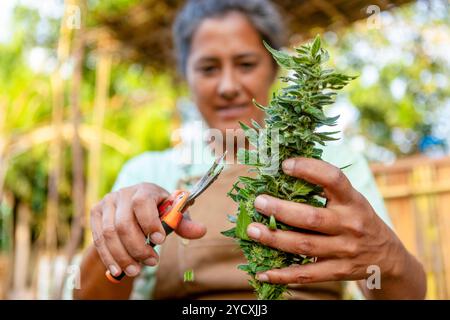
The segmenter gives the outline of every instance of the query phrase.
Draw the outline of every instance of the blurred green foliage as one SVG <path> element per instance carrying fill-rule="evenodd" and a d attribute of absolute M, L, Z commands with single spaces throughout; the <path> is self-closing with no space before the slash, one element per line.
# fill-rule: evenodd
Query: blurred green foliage
<path fill-rule="evenodd" d="M 332 55 L 335 59 L 335 64 L 344 70 L 351 70 L 361 76 L 348 87 L 349 102 L 358 110 L 359 116 L 356 123 L 347 130 L 348 135 L 359 135 L 364 137 L 366 141 L 385 148 L 398 156 L 413 154 L 419 152 L 419 145 L 422 138 L 430 134 L 444 140 L 450 139 L 450 131 L 443 128 L 439 121 L 445 108 L 450 108 L 450 59 L 448 55 L 450 48 L 450 7 L 447 1 L 436 0 L 428 2 L 419 1 L 382 14 L 378 17 L 379 25 L 369 27 L 366 21 L 361 21 L 337 36 L 333 34 L 330 38 L 333 46 Z"/>
<path fill-rule="evenodd" d="M 155 73 L 140 66 L 114 60 L 111 70 L 109 100 L 104 120 L 104 130 L 109 131 L 128 143 L 126 150 L 119 150 L 110 146 L 103 146 L 101 157 L 101 171 L 88 179 L 99 179 L 100 188 L 99 193 L 101 197 L 110 190 L 120 169 L 126 160 L 142 152 L 150 150 L 163 150 L 170 146 L 170 136 L 174 123 L 173 118 L 178 90 L 172 85 L 172 80 L 168 75 Z M 50 76 L 56 64 L 56 53 L 54 49 L 57 45 L 59 26 L 57 20 L 47 19 L 51 32 L 44 37 L 39 36 L 37 26 L 42 22 L 36 10 L 24 7 L 16 7 L 14 15 L 14 35 L 10 43 L 0 44 L 0 100 L 4 113 L 0 119 L 0 135 L 5 144 L 20 143 L 24 137 L 39 134 L 39 130 L 52 124 L 52 91 Z M 9 159 L 4 188 L 14 196 L 15 208 L 7 208 L 4 203 L 0 210 L 0 249 L 9 247 L 6 235 L 10 235 L 8 213 L 12 209 L 14 214 L 18 203 L 26 203 L 32 210 L 32 236 L 34 241 L 39 235 L 46 215 L 49 167 L 49 142 L 32 144 L 31 148 Z M 62 180 L 58 187 L 60 204 L 58 235 L 59 243 L 63 244 L 68 237 L 69 225 L 72 214 L 72 167 L 71 140 L 64 140 Z M 81 92 L 82 125 L 92 126 L 95 96 L 96 52 L 88 49 L 84 62 Z M 71 83 L 70 78 L 66 82 L 65 109 L 64 123 L 71 124 L 71 113 L 69 103 L 69 95 Z M 87 175 L 89 153 L 89 141 L 84 141 L 83 145 L 85 156 L 85 171 Z"/>

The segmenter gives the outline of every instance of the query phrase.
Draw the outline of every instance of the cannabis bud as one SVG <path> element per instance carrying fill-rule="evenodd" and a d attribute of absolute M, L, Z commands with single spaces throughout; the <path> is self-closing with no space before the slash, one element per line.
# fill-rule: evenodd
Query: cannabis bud
<path fill-rule="evenodd" d="M 260 244 L 251 240 L 245 231 L 250 223 L 257 222 L 267 225 L 270 229 L 291 230 L 300 230 L 276 221 L 273 215 L 269 218 L 257 212 L 254 206 L 254 199 L 261 194 L 266 194 L 285 200 L 312 205 L 322 208 L 327 200 L 321 197 L 323 189 L 319 186 L 284 174 L 280 164 L 286 159 L 296 157 L 307 157 L 321 159 L 322 153 L 320 145 L 324 146 L 326 141 L 337 140 L 332 136 L 337 132 L 317 132 L 321 125 L 334 126 L 338 117 L 326 117 L 323 111 L 324 106 L 333 104 L 337 90 L 341 89 L 355 77 L 345 75 L 323 67 L 329 58 L 328 52 L 321 47 L 321 37 L 317 36 L 313 42 L 295 48 L 296 54 L 292 56 L 286 53 L 275 50 L 265 43 L 266 47 L 280 66 L 288 71 L 287 76 L 279 78 L 288 84 L 273 96 L 268 106 L 263 106 L 254 101 L 255 105 L 266 112 L 265 127 L 260 126 L 256 121 L 252 121 L 253 128 L 241 123 L 247 139 L 254 148 L 238 150 L 238 161 L 251 167 L 251 171 L 256 171 L 256 178 L 240 176 L 228 194 L 239 205 L 237 215 L 229 215 L 229 221 L 236 223 L 235 227 L 221 233 L 227 236 L 236 239 L 248 262 L 238 267 L 251 276 L 250 283 L 255 290 L 258 299 L 280 299 L 287 290 L 287 285 L 272 284 L 258 281 L 255 277 L 257 273 L 277 268 L 283 268 L 293 264 L 304 264 L 314 262 L 315 258 L 283 252 Z"/>

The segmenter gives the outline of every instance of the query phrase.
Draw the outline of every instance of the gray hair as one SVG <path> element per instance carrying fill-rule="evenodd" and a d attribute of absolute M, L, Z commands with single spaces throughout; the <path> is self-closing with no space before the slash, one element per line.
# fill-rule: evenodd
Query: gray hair
<path fill-rule="evenodd" d="M 197 28 L 204 19 L 213 17 L 222 16 L 230 12 L 235 11 L 242 13 L 246 16 L 265 41 L 272 47 L 279 50 L 284 44 L 286 39 L 285 27 L 281 18 L 280 14 L 271 2 L 267 0 L 188 0 L 177 16 L 173 28 L 173 33 L 174 45 L 178 63 L 178 68 L 182 75 L 186 75 L 187 60 L 190 52 L 191 42 L 194 34 Z"/>

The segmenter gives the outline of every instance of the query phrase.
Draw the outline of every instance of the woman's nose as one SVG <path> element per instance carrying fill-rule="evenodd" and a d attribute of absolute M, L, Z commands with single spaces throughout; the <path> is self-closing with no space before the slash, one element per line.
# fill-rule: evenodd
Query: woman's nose
<path fill-rule="evenodd" d="M 238 96 L 239 94 L 240 87 L 241 87 L 237 79 L 235 78 L 234 73 L 232 70 L 224 70 L 222 73 L 220 81 L 218 88 L 218 92 L 221 97 L 227 100 L 231 100 Z"/>

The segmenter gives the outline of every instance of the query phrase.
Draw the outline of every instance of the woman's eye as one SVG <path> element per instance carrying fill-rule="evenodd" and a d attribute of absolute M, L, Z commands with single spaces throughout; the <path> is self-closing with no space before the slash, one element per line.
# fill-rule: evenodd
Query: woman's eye
<path fill-rule="evenodd" d="M 240 67 L 245 71 L 249 71 L 253 69 L 256 65 L 256 63 L 250 62 L 244 62 L 240 64 Z"/>
<path fill-rule="evenodd" d="M 212 75 L 218 68 L 215 66 L 201 66 L 203 67 L 199 67 L 198 70 L 205 75 Z"/>

